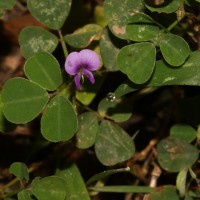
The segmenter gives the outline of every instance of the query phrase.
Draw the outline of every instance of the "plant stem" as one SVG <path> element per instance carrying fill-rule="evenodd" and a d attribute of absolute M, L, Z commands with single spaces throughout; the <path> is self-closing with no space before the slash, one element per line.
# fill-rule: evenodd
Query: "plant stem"
<path fill-rule="evenodd" d="M 170 32 L 179 22 L 180 21 L 176 20 L 167 28 L 167 32 Z"/>
<path fill-rule="evenodd" d="M 61 44 L 65 57 L 66 59 L 68 55 L 67 45 L 66 47 L 66 45 L 61 31 L 62 30 L 58 30 L 58 32 L 60 39 Z"/>
<path fill-rule="evenodd" d="M 20 180 L 17 178 L 15 178 L 12 180 L 1 188 L 0 187 L 0 191 L 1 197 L 4 197 L 3 191 L 7 188 L 11 187 L 13 185 Z"/>
<path fill-rule="evenodd" d="M 185 15 L 184 4 L 184 0 L 180 0 L 180 6 L 176 12 L 177 16 L 177 18 L 167 29 L 168 33 L 169 32 L 183 19 Z"/>
<path fill-rule="evenodd" d="M 184 10 L 184 1 L 186 0 L 180 0 L 180 8 Z"/>

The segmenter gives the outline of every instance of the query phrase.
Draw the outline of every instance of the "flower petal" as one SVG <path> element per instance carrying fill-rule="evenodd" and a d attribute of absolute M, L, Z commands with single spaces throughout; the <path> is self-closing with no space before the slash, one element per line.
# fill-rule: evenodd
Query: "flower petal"
<path fill-rule="evenodd" d="M 84 75 L 86 75 L 89 79 L 92 84 L 96 83 L 95 82 L 94 76 L 93 76 L 92 72 L 91 72 L 88 70 L 84 68 L 83 71 Z"/>
<path fill-rule="evenodd" d="M 80 80 L 81 78 L 79 74 L 78 74 L 74 77 L 74 81 L 77 89 L 80 90 L 81 90 Z"/>
<path fill-rule="evenodd" d="M 81 61 L 80 54 L 77 52 L 73 52 L 69 54 L 65 62 L 65 69 L 68 74 L 73 75 L 77 74 L 79 69 L 80 69 L 81 65 Z"/>
<path fill-rule="evenodd" d="M 91 71 L 97 70 L 100 65 L 100 60 L 98 54 L 93 51 L 88 49 L 83 49 L 85 50 L 81 50 L 79 53 L 81 60 L 81 62 L 84 67 L 85 68 Z"/>

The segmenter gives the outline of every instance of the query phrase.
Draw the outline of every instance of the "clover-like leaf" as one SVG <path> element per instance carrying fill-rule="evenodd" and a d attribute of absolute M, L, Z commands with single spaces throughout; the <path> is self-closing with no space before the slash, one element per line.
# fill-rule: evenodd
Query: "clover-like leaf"
<path fill-rule="evenodd" d="M 9 169 L 9 172 L 13 174 L 19 179 L 21 180 L 24 179 L 28 181 L 29 180 L 29 176 L 28 169 L 25 163 L 19 162 L 16 162 L 12 163 Z"/>
<path fill-rule="evenodd" d="M 42 88 L 36 84 L 26 79 L 22 78 L 12 78 L 14 79 L 9 79 L 5 84 L 2 91 L 2 101 L 4 105 L 3 106 L 3 112 L 8 121 L 19 124 L 20 123 L 26 123 L 32 120 L 37 116 L 38 116 L 46 104 L 49 98 L 48 97 L 48 93 Z"/>
<path fill-rule="evenodd" d="M 116 124 L 112 122 L 106 121 L 102 121 L 99 127 L 95 144 L 95 150 L 97 158 L 99 159 L 101 163 L 107 166 L 111 166 L 121 162 L 123 162 L 129 159 L 134 154 L 135 148 L 132 138 L 120 127 Z"/>
<path fill-rule="evenodd" d="M 56 29 L 56 30 L 60 29 L 63 25 L 65 21 L 69 14 L 71 8 L 72 0 L 50 0 L 46 1 L 36 0 L 28 0 L 27 2 L 28 8 L 32 15 L 39 21 L 45 25 L 52 29 Z"/>
<path fill-rule="evenodd" d="M 53 34 L 46 30 L 39 27 L 29 26 L 30 27 L 25 27 L 20 33 L 19 38 L 19 42 L 21 50 L 22 53 L 25 58 L 28 58 L 39 52 L 44 51 L 51 53 L 54 51 L 58 44 L 58 38 Z"/>
<path fill-rule="evenodd" d="M 148 42 L 144 42 L 142 43 L 138 43 L 129 45 L 122 48 L 118 54 L 117 59 L 117 63 L 118 67 L 122 72 L 126 74 L 131 81 L 137 84 L 142 84 L 148 81 L 150 78 L 154 70 L 156 54 L 156 50 L 153 44 Z"/>
<path fill-rule="evenodd" d="M 188 168 L 192 166 L 198 158 L 198 151 L 196 147 L 190 144 L 189 143 L 179 139 L 167 138 L 162 140 L 158 143 L 157 149 L 158 155 L 158 161 L 162 168 L 170 172 L 177 172 L 187 167 Z"/>
<path fill-rule="evenodd" d="M 41 120 L 41 131 L 43 136 L 48 140 L 53 142 L 64 141 L 70 140 L 74 135 L 76 133 L 77 127 L 77 117 L 74 109 L 72 105 L 69 100 L 62 96 L 55 96 L 49 103 L 46 108 Z"/>
<path fill-rule="evenodd" d="M 161 38 L 160 42 L 159 43 L 162 54 L 167 63 L 173 66 L 179 66 L 183 64 L 189 55 L 190 51 L 190 49 L 188 43 L 181 37 L 177 35 L 171 34 L 164 34 Z"/>
<path fill-rule="evenodd" d="M 66 188 L 64 179 L 57 176 L 48 176 L 50 177 L 41 178 L 43 179 L 38 178 L 32 181 L 31 185 L 31 189 L 35 197 L 40 200 L 51 200 L 49 199 L 56 200 L 65 200 L 66 194 Z"/>
<path fill-rule="evenodd" d="M 55 91 L 62 82 L 62 79 L 60 67 L 58 62 L 55 57 L 50 54 L 50 53 L 45 52 L 41 52 L 39 53 L 38 53 L 28 59 L 25 64 L 24 69 L 26 76 L 32 81 L 36 83 L 42 87 L 50 91 Z"/>

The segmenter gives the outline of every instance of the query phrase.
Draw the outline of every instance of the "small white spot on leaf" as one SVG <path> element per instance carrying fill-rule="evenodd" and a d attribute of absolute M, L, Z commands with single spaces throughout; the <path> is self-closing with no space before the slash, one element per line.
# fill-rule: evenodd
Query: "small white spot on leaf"
<path fill-rule="evenodd" d="M 139 30 L 139 33 L 143 32 L 147 29 L 144 27 L 139 27 L 138 32 Z"/>
<path fill-rule="evenodd" d="M 175 77 L 168 77 L 164 79 L 163 83 L 165 83 L 171 81 L 175 79 Z"/>

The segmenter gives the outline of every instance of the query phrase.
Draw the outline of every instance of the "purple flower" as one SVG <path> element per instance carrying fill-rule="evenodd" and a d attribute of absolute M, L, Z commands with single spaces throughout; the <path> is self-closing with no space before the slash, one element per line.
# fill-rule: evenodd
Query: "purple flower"
<path fill-rule="evenodd" d="M 65 65 L 65 69 L 68 74 L 75 76 L 74 78 L 75 84 L 78 90 L 81 90 L 81 86 L 80 82 L 82 79 L 82 81 L 84 80 L 84 76 L 87 76 L 92 84 L 96 83 L 93 75 L 91 71 L 93 71 L 97 70 L 100 64 L 100 60 L 97 54 L 93 51 L 88 49 L 84 49 L 79 52 L 73 52 L 69 54 L 66 60 Z"/>

